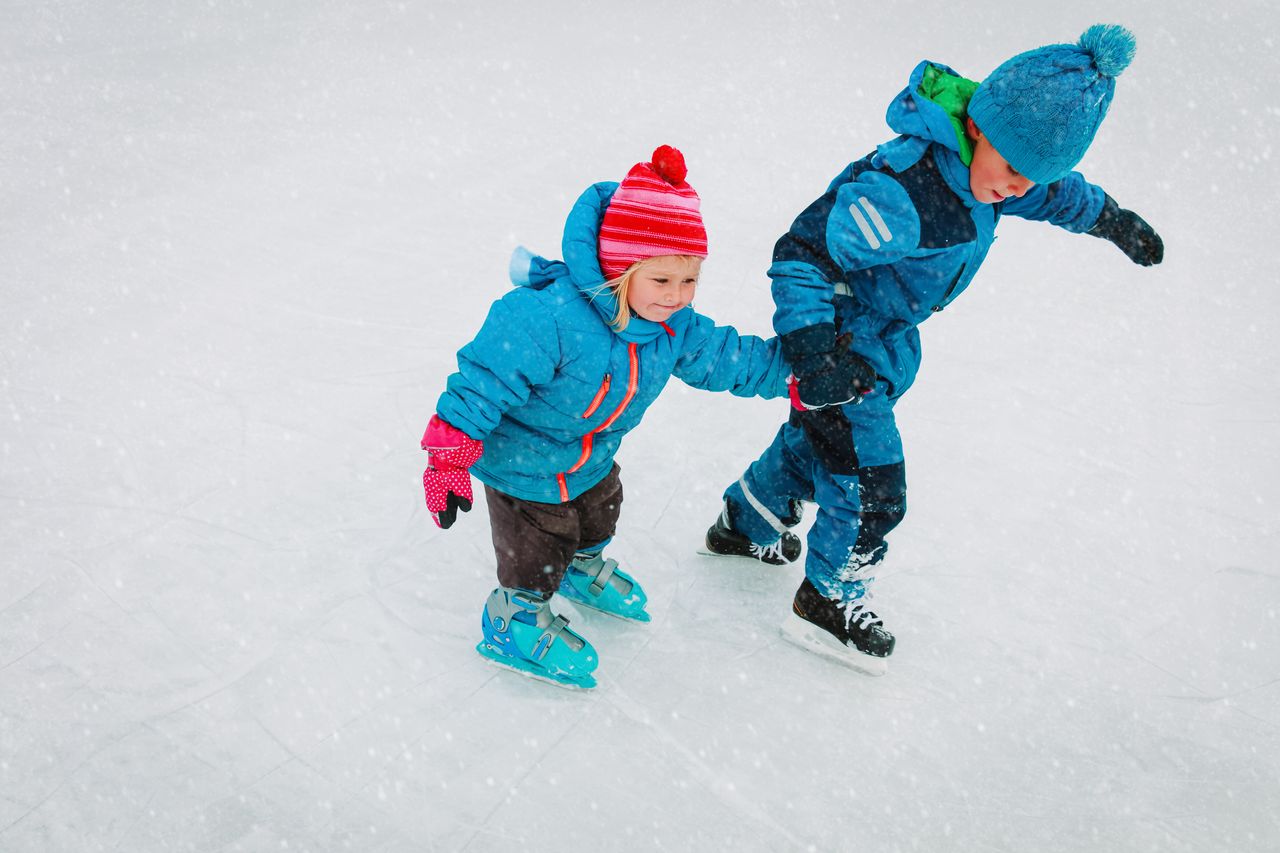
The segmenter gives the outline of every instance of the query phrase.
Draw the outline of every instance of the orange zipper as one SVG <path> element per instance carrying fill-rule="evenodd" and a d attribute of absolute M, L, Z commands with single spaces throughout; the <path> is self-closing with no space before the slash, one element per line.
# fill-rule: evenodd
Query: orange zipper
<path fill-rule="evenodd" d="M 629 405 L 635 395 L 638 385 L 638 355 L 636 343 L 628 343 L 629 373 L 627 388 L 624 397 L 620 403 L 604 422 L 582 437 L 582 453 L 573 466 L 566 471 L 557 475 L 557 479 L 562 503 L 568 501 L 567 474 L 576 472 L 589 460 L 592 451 L 594 435 L 611 426 Z M 584 418 L 596 409 L 601 401 L 609 383 L 609 378 L 606 374 L 605 385 L 597 395 Z"/>
<path fill-rule="evenodd" d="M 638 384 L 638 352 L 636 343 L 630 343 L 628 348 L 629 362 L 629 373 L 627 389 L 623 399 L 619 405 L 609 417 L 592 432 L 598 432 L 610 426 L 622 413 L 628 407 L 636 392 Z"/>
<path fill-rule="evenodd" d="M 582 416 L 585 419 L 590 417 L 598 408 L 607 394 L 610 386 L 611 378 L 609 374 L 605 374 L 602 384 Z"/>

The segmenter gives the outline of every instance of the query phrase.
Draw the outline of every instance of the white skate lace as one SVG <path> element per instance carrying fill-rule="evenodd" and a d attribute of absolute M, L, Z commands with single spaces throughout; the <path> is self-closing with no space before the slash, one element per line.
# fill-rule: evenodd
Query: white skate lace
<path fill-rule="evenodd" d="M 857 625 L 864 631 L 874 626 L 883 625 L 883 620 L 868 609 L 871 597 L 870 591 L 868 590 L 859 598 L 842 604 L 846 621 L 849 626 Z"/>
<path fill-rule="evenodd" d="M 861 596 L 842 603 L 846 623 L 851 626 L 857 625 L 864 631 L 878 625 L 883 625 L 883 620 L 869 609 L 873 595 L 872 586 L 875 579 L 874 570 L 875 564 L 855 566 L 852 561 L 841 574 L 841 580 L 846 583 L 861 582 L 863 591 Z"/>
<path fill-rule="evenodd" d="M 749 544 L 749 549 L 752 556 L 760 560 L 772 559 L 778 560 L 783 558 L 782 547 L 782 540 L 780 539 L 769 545 L 762 546 L 753 542 Z"/>

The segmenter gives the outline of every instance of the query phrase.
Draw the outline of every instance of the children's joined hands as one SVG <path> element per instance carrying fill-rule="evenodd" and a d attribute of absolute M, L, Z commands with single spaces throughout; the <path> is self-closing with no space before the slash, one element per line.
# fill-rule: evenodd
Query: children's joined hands
<path fill-rule="evenodd" d="M 876 377 L 875 369 L 859 355 L 850 349 L 852 337 L 849 333 L 834 338 L 834 325 L 821 324 L 781 336 L 784 353 L 791 366 L 796 380 L 792 397 L 793 407 L 798 399 L 801 409 L 811 410 L 858 401 L 875 387 Z M 823 348 L 819 341 L 834 340 Z"/>

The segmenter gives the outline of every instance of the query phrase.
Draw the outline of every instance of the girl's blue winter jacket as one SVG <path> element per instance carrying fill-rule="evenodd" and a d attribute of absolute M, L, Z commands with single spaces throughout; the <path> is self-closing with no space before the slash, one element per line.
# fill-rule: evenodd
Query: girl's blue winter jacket
<path fill-rule="evenodd" d="M 918 324 L 946 306 L 967 288 L 995 238 L 995 226 L 1003 214 L 1048 221 L 1072 232 L 1084 232 L 1096 223 L 1105 199 L 1104 191 L 1074 172 L 1053 184 L 1033 186 L 1022 198 L 1010 198 L 993 205 L 979 202 L 970 192 L 968 167 L 960 154 L 958 119 L 921 92 L 921 83 L 929 69 L 958 78 L 956 73 L 941 63 L 921 62 L 914 70 L 908 85 L 891 104 L 886 115 L 891 128 L 901 135 L 844 170 L 778 241 L 769 273 L 776 306 L 774 328 L 781 335 L 821 324 L 835 324 L 839 332 L 853 333 L 853 349 L 867 359 L 889 386 L 890 397 L 901 396 L 914 381 L 921 358 Z"/>
<path fill-rule="evenodd" d="M 694 387 L 744 396 L 785 397 L 788 372 L 778 341 L 739 334 L 686 307 L 661 324 L 633 316 L 623 332 L 615 332 L 608 322 L 616 313 L 617 299 L 605 286 L 595 251 L 600 220 L 618 184 L 599 182 L 583 193 L 569 214 L 563 240 L 564 261 L 549 261 L 518 250 L 512 262 L 512 280 L 518 287 L 495 302 L 475 339 L 458 351 L 458 371 L 450 376 L 436 409 L 442 418 L 484 444 L 484 454 L 471 470 L 485 484 L 520 499 L 550 503 L 572 500 L 606 477 L 622 437 L 636 425 L 672 375 Z"/>

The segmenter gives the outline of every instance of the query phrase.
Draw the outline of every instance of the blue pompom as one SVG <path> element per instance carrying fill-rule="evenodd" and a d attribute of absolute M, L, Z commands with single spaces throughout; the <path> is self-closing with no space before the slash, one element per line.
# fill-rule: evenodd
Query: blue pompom
<path fill-rule="evenodd" d="M 1131 63 L 1136 50 L 1136 39 L 1130 31 L 1120 25 L 1096 24 L 1089 27 L 1081 36 L 1078 43 L 1081 48 L 1093 56 L 1095 66 L 1100 74 L 1109 77 L 1116 77 Z"/>

